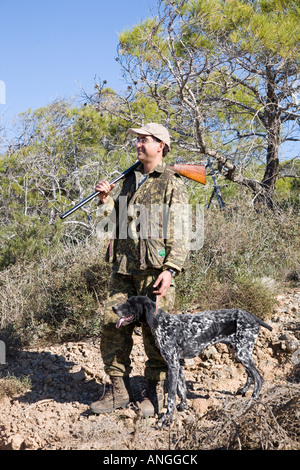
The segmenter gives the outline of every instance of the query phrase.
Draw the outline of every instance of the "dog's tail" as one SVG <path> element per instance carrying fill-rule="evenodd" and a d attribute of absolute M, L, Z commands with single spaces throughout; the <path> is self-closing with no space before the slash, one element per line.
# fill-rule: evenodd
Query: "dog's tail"
<path fill-rule="evenodd" d="M 259 318 L 254 314 L 248 311 L 244 310 L 244 312 L 248 317 L 251 322 L 253 322 L 253 321 L 266 328 L 271 331 L 272 331 L 272 327 L 270 326 L 261 319 Z M 251 317 L 251 321 L 250 319 Z"/>
<path fill-rule="evenodd" d="M 266 328 L 271 331 L 272 331 L 272 327 L 259 318 L 258 317 L 258 321 L 260 325 Z"/>

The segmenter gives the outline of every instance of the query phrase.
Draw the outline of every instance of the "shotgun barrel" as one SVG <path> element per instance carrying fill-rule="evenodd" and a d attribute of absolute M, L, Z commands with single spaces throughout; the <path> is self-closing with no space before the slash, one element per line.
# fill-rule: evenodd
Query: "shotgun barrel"
<path fill-rule="evenodd" d="M 206 184 L 206 174 L 205 165 L 189 164 L 175 164 L 167 166 L 175 172 L 179 173 L 179 174 L 202 184 Z M 64 219 L 96 197 L 100 192 L 95 192 L 87 197 L 65 213 L 60 215 L 60 219 Z M 109 184 L 111 185 L 122 179 L 137 167 L 141 163 L 138 161 L 133 165 L 129 168 L 113 179 Z"/>
<path fill-rule="evenodd" d="M 64 219 L 70 215 L 84 205 L 96 197 L 99 193 L 97 191 L 92 194 L 80 202 L 72 208 L 63 214 L 59 215 L 61 219 Z M 129 168 L 113 179 L 110 183 L 110 185 L 114 184 L 121 179 L 122 179 L 129 173 L 135 169 L 140 163 L 139 161 L 133 165 Z"/>

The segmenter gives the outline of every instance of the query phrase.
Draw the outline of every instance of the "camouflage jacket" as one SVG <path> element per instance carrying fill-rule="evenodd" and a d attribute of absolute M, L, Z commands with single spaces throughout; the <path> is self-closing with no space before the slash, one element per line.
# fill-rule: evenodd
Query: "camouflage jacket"
<path fill-rule="evenodd" d="M 186 236 L 183 229 L 177 230 L 182 223 L 188 203 L 188 196 L 186 188 L 180 176 L 161 162 L 143 181 L 142 164 L 133 172 L 126 177 L 117 199 L 110 198 L 103 208 L 102 213 L 115 219 L 115 230 L 107 251 L 106 260 L 112 263 L 113 271 L 123 274 L 137 274 L 150 269 L 165 269 L 169 267 L 177 270 L 178 272 L 182 270 L 188 253 Z"/>

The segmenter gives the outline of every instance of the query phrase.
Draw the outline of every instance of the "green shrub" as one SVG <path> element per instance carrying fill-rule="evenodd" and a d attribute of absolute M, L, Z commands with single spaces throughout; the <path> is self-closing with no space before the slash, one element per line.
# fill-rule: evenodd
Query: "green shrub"
<path fill-rule="evenodd" d="M 49 224 L 48 218 L 44 216 L 39 217 L 35 217 L 19 215 L 15 215 L 14 220 L 9 227 L 1 230 L 2 242 L 0 246 L 0 271 L 18 262 L 24 262 L 29 263 L 39 259 L 40 256 L 47 255 L 59 245 L 61 234 L 59 221 L 55 224 Z"/>

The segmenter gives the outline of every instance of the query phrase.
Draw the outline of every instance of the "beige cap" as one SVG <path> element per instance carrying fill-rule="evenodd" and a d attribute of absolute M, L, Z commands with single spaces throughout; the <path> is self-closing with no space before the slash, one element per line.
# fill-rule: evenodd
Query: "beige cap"
<path fill-rule="evenodd" d="M 150 135 L 151 135 L 157 138 L 166 144 L 169 148 L 170 150 L 170 138 L 168 130 L 162 125 L 157 123 L 150 123 L 145 125 L 140 128 L 131 128 L 127 131 L 131 134 Z"/>

